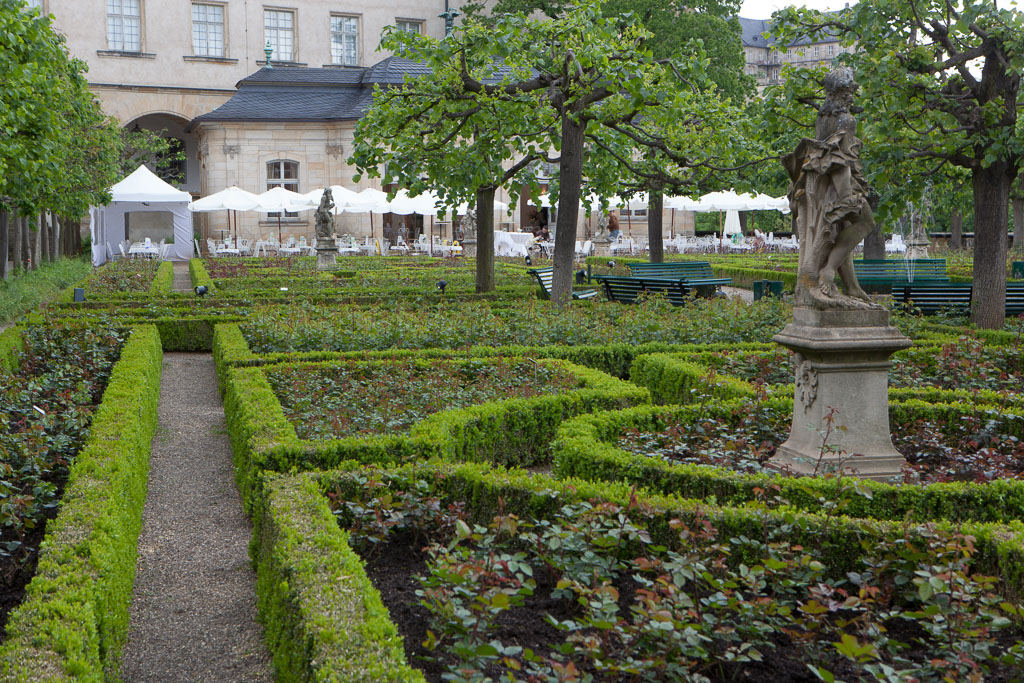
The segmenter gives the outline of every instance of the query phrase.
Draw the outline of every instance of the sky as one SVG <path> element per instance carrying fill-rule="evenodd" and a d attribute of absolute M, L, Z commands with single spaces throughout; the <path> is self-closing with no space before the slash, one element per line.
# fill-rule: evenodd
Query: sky
<path fill-rule="evenodd" d="M 813 9 L 826 10 L 842 9 L 847 3 L 856 4 L 855 0 L 744 0 L 739 13 L 741 17 L 753 19 L 768 19 L 774 11 L 790 5 L 805 6 Z"/>

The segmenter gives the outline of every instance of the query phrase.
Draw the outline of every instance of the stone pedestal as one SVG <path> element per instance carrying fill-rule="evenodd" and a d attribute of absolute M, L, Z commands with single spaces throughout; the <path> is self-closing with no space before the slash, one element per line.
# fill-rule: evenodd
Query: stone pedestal
<path fill-rule="evenodd" d="M 463 257 L 475 259 L 477 254 L 477 249 L 478 241 L 473 238 L 467 238 L 460 243 L 463 248 L 462 255 Z"/>
<path fill-rule="evenodd" d="M 602 235 L 593 239 L 592 243 L 594 248 L 593 255 L 599 257 L 610 257 L 611 253 L 610 249 L 612 242 L 606 235 Z"/>
<path fill-rule="evenodd" d="M 817 472 L 837 470 L 840 464 L 860 477 L 883 480 L 898 476 L 905 461 L 892 444 L 888 416 L 888 373 L 892 353 L 911 346 L 911 341 L 890 324 L 887 310 L 823 311 L 799 307 L 794 309 L 794 321 L 772 339 L 796 354 L 794 412 L 790 437 L 777 451 L 772 461 L 800 473 L 811 474 L 822 453 L 825 419 L 832 408 L 836 411 L 833 431 L 826 441 L 828 446 Z"/>
<path fill-rule="evenodd" d="M 338 253 L 336 246 L 332 246 L 323 248 L 319 247 L 316 248 L 317 256 L 317 271 L 334 270 L 337 266 L 336 262 Z"/>

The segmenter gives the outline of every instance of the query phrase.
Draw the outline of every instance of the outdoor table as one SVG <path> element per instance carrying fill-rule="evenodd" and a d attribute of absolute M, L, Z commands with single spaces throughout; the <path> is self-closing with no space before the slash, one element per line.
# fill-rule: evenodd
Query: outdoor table
<path fill-rule="evenodd" d="M 159 255 L 159 245 L 153 244 L 147 247 L 144 243 L 138 242 L 131 245 L 129 249 L 129 256 L 139 256 L 154 257 Z"/>

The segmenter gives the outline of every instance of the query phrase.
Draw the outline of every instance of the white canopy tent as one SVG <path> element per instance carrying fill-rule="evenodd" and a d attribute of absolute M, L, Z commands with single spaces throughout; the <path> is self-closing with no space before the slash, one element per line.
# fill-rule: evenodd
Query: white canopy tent
<path fill-rule="evenodd" d="M 90 230 L 92 246 L 92 262 L 95 267 L 106 262 L 108 253 L 115 253 L 119 244 L 127 238 L 125 218 L 128 213 L 149 212 L 167 212 L 173 216 L 173 243 L 169 245 L 165 258 L 176 261 L 187 261 L 194 256 L 192 219 L 188 207 L 191 197 L 189 193 L 175 188 L 158 177 L 143 164 L 137 170 L 110 188 L 112 202 L 104 207 L 91 207 L 90 212 Z"/>

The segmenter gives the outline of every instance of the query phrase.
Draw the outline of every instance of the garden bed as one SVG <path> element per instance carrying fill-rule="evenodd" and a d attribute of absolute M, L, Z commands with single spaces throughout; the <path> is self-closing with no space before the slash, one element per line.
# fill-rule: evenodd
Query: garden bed
<path fill-rule="evenodd" d="M 0 477 L 0 497 L 5 502 L 0 508 L 0 624 L 6 623 L 8 612 L 20 603 L 26 586 L 34 574 L 39 545 L 45 531 L 46 522 L 57 514 L 70 468 L 88 436 L 93 413 L 106 387 L 113 366 L 120 354 L 126 334 L 114 327 L 29 326 L 22 333 L 21 352 L 14 355 L 10 371 L 0 371 L 0 452 L 4 453 Z"/>

